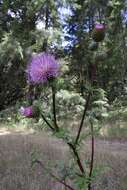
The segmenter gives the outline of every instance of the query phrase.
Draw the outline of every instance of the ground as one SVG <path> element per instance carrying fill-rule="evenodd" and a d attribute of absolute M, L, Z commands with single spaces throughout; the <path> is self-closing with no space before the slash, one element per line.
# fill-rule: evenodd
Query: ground
<path fill-rule="evenodd" d="M 18 132 L 1 129 L 0 132 L 0 189 L 3 190 L 66 190 L 54 181 L 46 175 L 45 171 L 38 166 L 33 168 L 31 166 L 31 156 L 34 150 L 38 150 L 39 156 L 43 162 L 43 163 L 47 163 L 47 161 L 66 160 L 68 149 L 63 143 L 63 142 L 56 139 L 51 138 L 45 133 L 33 133 L 33 131 L 22 132 L 18 131 Z M 99 165 L 102 169 L 102 173 L 97 178 L 94 183 L 93 190 L 127 190 L 127 155 L 127 141 L 120 142 L 116 140 L 110 141 L 103 139 L 96 139 L 95 147 L 96 151 L 95 160 L 95 164 Z M 83 146 L 82 155 L 82 159 L 88 159 L 90 152 L 90 141 L 85 141 Z"/>

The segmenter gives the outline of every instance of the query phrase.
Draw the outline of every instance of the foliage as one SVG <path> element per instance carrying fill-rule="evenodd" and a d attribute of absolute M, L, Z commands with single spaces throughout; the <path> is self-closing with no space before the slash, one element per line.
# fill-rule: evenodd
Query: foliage
<path fill-rule="evenodd" d="M 64 5 L 62 2 L 49 0 L 49 1 L 42 0 L 30 1 L 23 1 L 17 0 L 19 1 L 4 1 L 0 2 L 1 16 L 0 14 L 1 19 L 0 51 L 1 58 L 0 63 L 0 80 L 2 81 L 0 85 L 0 95 L 1 99 L 0 104 L 1 109 L 5 108 L 8 105 L 15 103 L 16 100 L 20 98 L 24 95 L 24 88 L 26 85 L 24 75 L 24 71 L 26 62 L 30 57 L 33 51 L 35 52 L 42 50 L 46 48 L 46 44 L 49 44 L 50 48 L 54 47 L 61 43 L 61 28 L 59 25 L 60 21 L 59 8 Z M 39 22 L 41 25 L 42 29 L 38 29 Z M 4 98 L 3 94 L 10 94 L 13 96 L 7 95 Z M 22 77 L 18 77 L 19 80 L 17 80 L 17 75 Z M 13 81 L 17 81 L 14 85 Z M 12 80 L 9 80 L 11 76 Z M 14 73 L 14 76 L 11 74 Z"/>
<path fill-rule="evenodd" d="M 123 20 L 125 21 L 125 16 L 126 14 L 124 10 L 126 9 L 125 1 L 114 0 L 108 1 L 99 1 L 76 1 L 79 6 L 78 8 L 72 8 L 72 16 L 69 17 L 67 23 L 68 32 L 66 36 L 69 41 L 70 39 L 69 47 L 71 58 L 70 72 L 77 75 L 78 84 L 80 84 L 79 88 L 81 93 L 82 93 L 84 86 L 85 82 L 90 79 L 89 73 L 89 69 L 91 62 L 95 61 L 97 65 L 96 67 L 98 75 L 97 76 L 97 80 L 100 85 L 102 89 L 106 90 L 108 92 L 108 96 L 111 101 L 115 98 L 116 94 L 114 94 L 113 90 L 113 86 L 115 86 L 117 90 L 117 85 L 115 81 L 123 82 L 126 76 L 126 52 L 126 38 L 125 40 L 126 32 L 126 27 L 125 22 L 123 24 Z M 93 26 L 94 28 L 95 23 L 104 23 L 106 28 L 106 32 L 105 41 L 101 43 L 100 47 L 97 52 L 95 52 L 94 60 L 90 59 L 93 57 L 89 49 L 89 43 L 92 44 L 92 40 L 90 39 L 92 32 Z M 123 10 L 124 14 L 120 14 Z"/>
<path fill-rule="evenodd" d="M 29 100 L 23 104 L 32 109 L 37 108 L 37 122 L 42 118 L 46 126 L 51 130 L 53 135 L 66 143 L 70 149 L 71 155 L 71 161 L 70 166 L 64 169 L 63 164 L 58 165 L 58 172 L 53 173 L 39 160 L 34 157 L 34 162 L 39 164 L 43 168 L 56 180 L 69 189 L 74 190 L 73 185 L 80 190 L 86 189 L 91 190 L 94 178 L 97 174 L 94 165 L 94 141 L 95 133 L 99 130 L 98 124 L 100 121 L 104 121 L 105 118 L 112 119 L 118 116 L 122 116 L 126 117 L 126 101 L 127 89 L 126 85 L 127 63 L 126 48 L 127 50 L 126 37 L 126 1 L 116 0 L 109 0 L 105 1 L 95 0 L 88 1 L 80 0 L 58 1 L 50 0 L 43 0 L 9 1 L 0 1 L 0 7 L 1 11 L 0 15 L 1 19 L 0 40 L 0 53 L 1 57 L 0 64 L 0 78 L 1 82 L 0 87 L 0 109 L 4 109 L 9 105 L 15 104 L 17 100 L 25 99 L 26 93 Z M 30 61 L 33 54 L 37 57 L 38 53 L 41 52 L 53 53 L 56 58 L 61 58 L 61 70 L 58 79 L 54 80 L 54 74 L 50 75 L 53 68 L 48 67 L 52 64 L 52 58 L 47 67 L 47 59 L 43 56 L 33 62 L 36 69 L 36 81 L 30 81 L 27 83 L 25 79 L 26 71 L 26 63 Z M 80 151 L 85 136 L 89 136 L 91 144 L 91 153 L 90 158 L 83 163 Z M 97 37 L 97 32 L 96 24 L 103 25 L 103 31 L 101 38 Z M 89 133 L 82 134 L 85 119 L 89 128 Z M 73 131 L 69 124 L 66 128 L 67 121 L 78 124 L 77 128 Z M 61 11 L 69 9 L 68 16 L 64 17 Z M 43 86 L 40 79 L 43 76 L 47 76 L 45 83 Z M 67 42 L 67 46 L 64 48 L 62 43 Z M 66 178 L 72 183 L 71 185 L 66 182 Z M 20 121 L 20 116 L 15 119 Z M 35 75 L 35 67 L 32 74 Z M 40 68 L 36 67 L 38 62 Z"/>
<path fill-rule="evenodd" d="M 61 90 L 56 94 L 56 98 L 58 105 L 57 110 L 59 115 L 59 119 L 61 118 L 66 119 L 70 117 L 71 115 L 71 117 L 75 117 L 76 120 L 76 117 L 81 115 L 82 112 L 84 107 L 85 101 L 78 93 L 72 92 L 65 90 Z M 65 105 L 64 107 L 62 106 Z M 66 116 L 65 114 L 66 112 Z"/>
<path fill-rule="evenodd" d="M 100 89 L 95 89 L 93 93 L 94 93 L 94 95 L 92 105 L 93 107 L 92 112 L 89 113 L 94 115 L 93 116 L 96 118 L 94 119 L 101 120 L 107 117 L 108 115 L 108 110 L 109 106 L 107 97 L 106 96 L 106 92 L 102 89 L 98 88 Z"/>

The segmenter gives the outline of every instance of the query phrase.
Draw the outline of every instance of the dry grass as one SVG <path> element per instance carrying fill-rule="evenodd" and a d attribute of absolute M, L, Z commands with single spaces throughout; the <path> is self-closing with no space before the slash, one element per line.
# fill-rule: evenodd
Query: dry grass
<path fill-rule="evenodd" d="M 46 134 L 33 134 L 21 133 L 21 134 L 12 132 L 14 133 L 0 135 L 0 190 L 64 190 L 64 188 L 60 185 L 47 176 L 44 171 L 39 168 L 33 169 L 31 167 L 31 153 L 36 149 L 38 150 L 39 154 L 42 159 L 44 164 L 46 164 L 48 160 L 56 161 L 57 160 L 66 160 L 68 152 L 68 148 L 61 142 L 57 140 L 49 138 Z M 127 176 L 127 151 L 126 147 L 127 143 L 120 144 L 119 142 L 111 142 L 100 140 L 96 140 L 96 162 L 100 165 L 105 166 L 107 169 L 99 176 L 95 182 L 93 190 L 127 190 L 127 180 L 126 182 Z M 85 152 L 84 150 L 82 154 L 83 155 L 83 159 L 88 158 L 89 154 L 89 142 L 85 142 L 84 145 Z"/>
<path fill-rule="evenodd" d="M 127 190 L 127 146 L 127 142 L 121 142 L 121 143 L 117 141 L 100 140 L 96 139 L 95 142 L 95 166 L 99 166 L 101 172 L 96 179 L 93 186 L 93 190 Z M 89 153 L 90 147 L 90 142 L 88 142 L 84 144 L 86 152 L 85 150 L 85 153 L 83 155 L 84 158 L 88 158 L 90 155 L 90 151 Z"/>
<path fill-rule="evenodd" d="M 44 173 L 46 172 L 40 169 L 41 168 L 32 169 L 31 166 L 31 153 L 36 149 L 39 153 L 39 157 L 42 158 L 44 164 L 51 160 L 53 161 L 58 160 L 65 159 L 65 157 L 64 153 L 67 152 L 67 148 L 60 144 L 58 145 L 55 140 L 49 140 L 51 139 L 44 136 L 46 135 L 30 135 L 18 134 L 14 133 L 16 134 L 12 134 L 0 136 L 0 190 L 62 190 L 63 188 L 58 184 L 57 184 Z"/>

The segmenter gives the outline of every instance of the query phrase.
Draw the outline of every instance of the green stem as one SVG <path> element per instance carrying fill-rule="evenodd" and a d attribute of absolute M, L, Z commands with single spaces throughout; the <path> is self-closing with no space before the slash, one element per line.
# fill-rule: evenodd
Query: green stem
<path fill-rule="evenodd" d="M 53 119 L 56 132 L 57 131 L 59 131 L 59 128 L 57 123 L 56 112 L 56 95 L 55 88 L 52 84 L 52 99 L 53 103 L 52 101 L 53 109 Z"/>
<path fill-rule="evenodd" d="M 91 190 L 91 179 L 93 171 L 94 159 L 94 135 L 93 124 L 91 121 L 90 125 L 91 123 L 91 155 L 90 168 L 89 177 L 88 190 Z"/>
<path fill-rule="evenodd" d="M 42 113 L 41 112 L 41 116 L 46 123 L 53 132 L 54 130 L 53 126 L 48 122 L 48 121 Z"/>
<path fill-rule="evenodd" d="M 86 173 L 85 172 L 80 158 L 75 146 L 73 144 L 69 143 L 68 143 L 69 147 L 71 148 L 73 152 L 75 157 L 76 157 L 77 164 L 82 174 Z"/>
<path fill-rule="evenodd" d="M 83 114 L 81 122 L 79 128 L 75 142 L 75 145 L 77 145 L 79 140 L 80 136 L 83 126 L 83 125 L 86 115 L 89 105 L 90 102 L 91 92 L 89 92 L 86 102 Z"/>

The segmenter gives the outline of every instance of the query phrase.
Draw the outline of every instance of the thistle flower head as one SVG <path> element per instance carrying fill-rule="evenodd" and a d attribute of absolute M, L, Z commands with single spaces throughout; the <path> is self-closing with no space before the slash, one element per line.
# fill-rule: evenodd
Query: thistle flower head
<path fill-rule="evenodd" d="M 96 24 L 95 27 L 96 30 L 104 30 L 104 28 L 105 28 L 103 24 Z"/>
<path fill-rule="evenodd" d="M 39 53 L 41 54 L 34 55 L 32 58 L 30 63 L 29 63 L 26 71 L 27 73 L 28 82 L 36 84 L 44 83 L 48 81 L 50 79 L 57 77 L 59 72 L 59 66 L 53 55 L 46 53 Z"/>
<path fill-rule="evenodd" d="M 25 116 L 26 117 L 32 117 L 33 115 L 33 110 L 31 106 L 27 107 L 21 107 L 19 111 L 21 115 Z"/>

